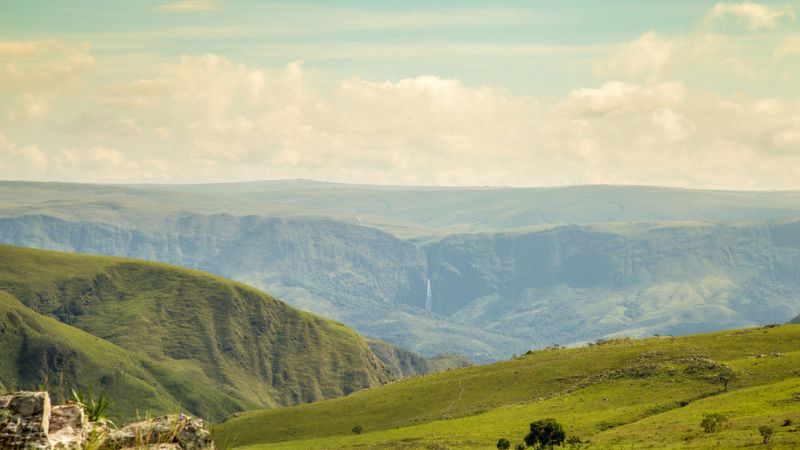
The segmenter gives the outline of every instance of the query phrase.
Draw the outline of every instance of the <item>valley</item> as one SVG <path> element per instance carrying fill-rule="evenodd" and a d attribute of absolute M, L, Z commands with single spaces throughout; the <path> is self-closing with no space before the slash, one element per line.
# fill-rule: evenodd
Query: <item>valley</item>
<path fill-rule="evenodd" d="M 452 352 L 482 363 L 504 359 L 536 347 L 578 344 L 603 337 L 683 334 L 786 321 L 800 312 L 800 221 L 800 196 L 795 192 L 725 192 L 643 187 L 590 186 L 546 189 L 414 188 L 343 185 L 302 181 L 210 185 L 124 186 L 26 183 L 1 183 L 5 203 L 0 210 L 0 242 L 36 248 L 141 258 L 200 269 L 249 284 L 281 298 L 296 307 L 343 322 L 362 333 L 428 356 Z M 431 285 L 430 308 L 426 308 L 426 289 Z"/>

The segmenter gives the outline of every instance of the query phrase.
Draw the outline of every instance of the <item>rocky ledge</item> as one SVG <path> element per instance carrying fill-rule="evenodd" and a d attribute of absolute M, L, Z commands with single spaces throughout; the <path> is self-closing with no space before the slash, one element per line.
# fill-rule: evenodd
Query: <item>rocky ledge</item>
<path fill-rule="evenodd" d="M 117 429 L 107 422 L 90 422 L 86 419 L 83 408 L 73 403 L 51 407 L 48 392 L 18 392 L 0 396 L 0 449 L 37 450 L 82 450 L 86 449 L 111 450 L 137 450 L 141 449 L 156 450 L 215 450 L 213 440 L 202 419 L 181 414 L 159 417 L 128 424 Z"/>

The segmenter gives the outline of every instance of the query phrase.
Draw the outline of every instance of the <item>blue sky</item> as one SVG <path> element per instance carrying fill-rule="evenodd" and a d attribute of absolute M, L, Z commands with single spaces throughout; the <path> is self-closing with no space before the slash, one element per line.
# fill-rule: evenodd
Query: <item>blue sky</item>
<path fill-rule="evenodd" d="M 740 189 L 800 189 L 800 90 L 795 75 L 800 68 L 799 2 L 633 1 L 515 1 L 293 2 L 193 0 L 120 2 L 11 0 L 0 5 L 0 101 L 6 105 L 0 120 L 0 177 L 80 181 L 186 182 L 305 177 L 329 180 L 401 184 L 482 184 L 549 185 L 593 183 L 651 184 Z"/>
<path fill-rule="evenodd" d="M 11 1 L 0 20 L 4 37 L 18 40 L 52 38 L 75 44 L 89 43 L 97 56 L 151 56 L 153 61 L 186 55 L 221 54 L 251 64 L 277 68 L 301 59 L 308 69 L 344 76 L 384 79 L 398 79 L 426 74 L 456 78 L 474 84 L 500 85 L 515 92 L 549 96 L 562 95 L 576 85 L 587 85 L 601 78 L 592 72 L 592 65 L 613 52 L 613 47 L 654 30 L 671 36 L 705 31 L 702 18 L 717 2 L 701 1 L 645 2 L 629 1 L 517 1 L 513 2 L 451 1 L 356 2 L 352 1 L 298 2 L 241 1 L 198 2 L 198 9 L 182 12 L 159 9 L 169 2 L 157 1 L 121 2 L 95 1 Z M 721 88 L 732 92 L 736 87 L 723 84 Z M 740 36 L 740 29 L 727 30 Z"/>

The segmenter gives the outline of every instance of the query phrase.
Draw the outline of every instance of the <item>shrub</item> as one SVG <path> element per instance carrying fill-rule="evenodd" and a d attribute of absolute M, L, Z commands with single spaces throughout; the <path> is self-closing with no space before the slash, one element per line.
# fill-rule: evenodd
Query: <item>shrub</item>
<path fill-rule="evenodd" d="M 566 439 L 566 435 L 562 425 L 553 418 L 549 418 L 537 421 L 530 424 L 530 433 L 524 439 L 526 445 L 540 449 L 549 448 L 562 445 Z"/>
<path fill-rule="evenodd" d="M 758 428 L 759 433 L 763 439 L 763 444 L 767 444 L 773 435 L 774 431 L 771 427 L 766 425 L 763 425 Z"/>
<path fill-rule="evenodd" d="M 110 405 L 110 402 L 104 393 L 101 393 L 96 399 L 91 389 L 87 392 L 78 392 L 73 389 L 72 392 L 72 400 L 83 409 L 87 419 L 91 422 L 111 422 L 106 419 L 106 412 Z"/>
<path fill-rule="evenodd" d="M 500 438 L 497 443 L 496 445 L 497 449 L 502 450 L 507 450 L 509 449 L 511 445 L 509 441 L 508 440 L 504 438 Z"/>
<path fill-rule="evenodd" d="M 784 420 L 781 426 L 783 427 L 787 427 L 793 425 L 793 420 L 789 418 L 788 418 Z"/>
<path fill-rule="evenodd" d="M 363 426 L 359 424 L 355 426 L 354 426 L 351 431 L 355 434 L 361 434 L 363 431 Z"/>
<path fill-rule="evenodd" d="M 727 419 L 723 414 L 719 413 L 711 413 L 709 414 L 705 414 L 700 424 L 703 429 L 705 433 L 714 433 L 718 431 L 727 420 Z"/>

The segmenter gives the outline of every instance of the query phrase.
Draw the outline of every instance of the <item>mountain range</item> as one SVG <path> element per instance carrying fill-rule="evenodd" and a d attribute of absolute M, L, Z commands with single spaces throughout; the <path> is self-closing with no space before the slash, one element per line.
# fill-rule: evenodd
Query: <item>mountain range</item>
<path fill-rule="evenodd" d="M 590 186 L 555 188 L 435 188 L 344 185 L 295 180 L 291 181 L 198 185 L 146 185 L 126 186 L 12 182 L 0 182 L 0 242 L 29 247 L 140 258 L 191 267 L 234 279 L 273 294 L 297 307 L 348 324 L 365 335 L 390 342 L 426 356 L 457 352 L 478 362 L 488 362 L 551 344 L 570 345 L 605 337 L 682 334 L 785 321 L 800 313 L 800 192 L 729 192 L 650 187 Z"/>

